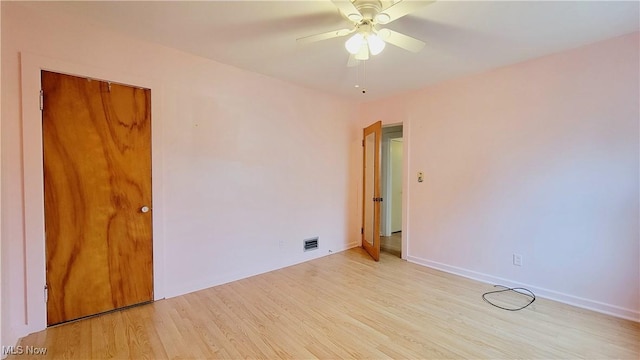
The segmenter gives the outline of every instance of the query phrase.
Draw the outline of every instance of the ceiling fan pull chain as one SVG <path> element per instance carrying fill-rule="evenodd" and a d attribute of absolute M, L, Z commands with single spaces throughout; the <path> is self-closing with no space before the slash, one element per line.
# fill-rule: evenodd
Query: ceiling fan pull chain
<path fill-rule="evenodd" d="M 361 63 L 363 68 L 362 71 L 362 94 L 366 94 L 366 61 L 362 61 Z"/>

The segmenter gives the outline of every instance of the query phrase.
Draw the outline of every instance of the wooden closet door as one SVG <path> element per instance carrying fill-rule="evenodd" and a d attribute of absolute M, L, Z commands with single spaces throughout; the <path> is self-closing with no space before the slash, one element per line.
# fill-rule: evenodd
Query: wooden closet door
<path fill-rule="evenodd" d="M 46 250 L 46 273 L 48 293 L 47 312 L 47 324 L 51 325 L 153 300 L 151 188 L 151 133 L 150 90 L 50 72 L 42 71 L 43 109 L 43 138 Z"/>

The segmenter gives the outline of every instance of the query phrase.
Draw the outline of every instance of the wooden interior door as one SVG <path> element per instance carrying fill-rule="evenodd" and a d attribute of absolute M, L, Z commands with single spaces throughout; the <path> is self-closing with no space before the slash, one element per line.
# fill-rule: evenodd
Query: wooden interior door
<path fill-rule="evenodd" d="M 380 164 L 382 125 L 380 120 L 364 129 L 363 140 L 363 205 L 362 246 L 371 256 L 375 261 L 379 261 L 380 251 L 380 205 L 383 200 L 380 194 L 380 175 L 381 169 Z"/>
<path fill-rule="evenodd" d="M 151 131 L 150 90 L 50 72 L 42 71 L 43 109 L 44 204 L 45 211 L 47 300 L 47 324 L 51 325 L 153 300 L 153 286 L 151 195 Z"/>

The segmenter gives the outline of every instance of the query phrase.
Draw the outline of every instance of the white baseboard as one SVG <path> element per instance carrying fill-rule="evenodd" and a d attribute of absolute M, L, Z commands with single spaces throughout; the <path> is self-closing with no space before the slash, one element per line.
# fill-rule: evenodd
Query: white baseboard
<path fill-rule="evenodd" d="M 522 283 L 474 271 L 412 256 L 407 256 L 407 261 L 420 265 L 478 281 L 491 284 L 499 284 L 511 287 L 524 287 L 534 292 L 537 296 L 586 309 L 637 322 L 640 322 L 640 311 L 636 311 L 597 301 L 575 296 Z"/>

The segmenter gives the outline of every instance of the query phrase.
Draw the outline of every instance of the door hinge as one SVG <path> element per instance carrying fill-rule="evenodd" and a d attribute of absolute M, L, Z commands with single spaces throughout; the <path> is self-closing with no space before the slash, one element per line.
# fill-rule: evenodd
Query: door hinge
<path fill-rule="evenodd" d="M 364 234 L 364 228 L 361 228 L 361 234 Z"/>
<path fill-rule="evenodd" d="M 44 105 L 44 92 L 41 88 L 39 96 L 39 107 L 42 112 Z"/>
<path fill-rule="evenodd" d="M 44 288 L 44 302 L 47 303 L 48 301 L 48 285 L 45 285 Z"/>
<path fill-rule="evenodd" d="M 362 147 L 364 147 L 364 140 L 362 140 Z"/>

